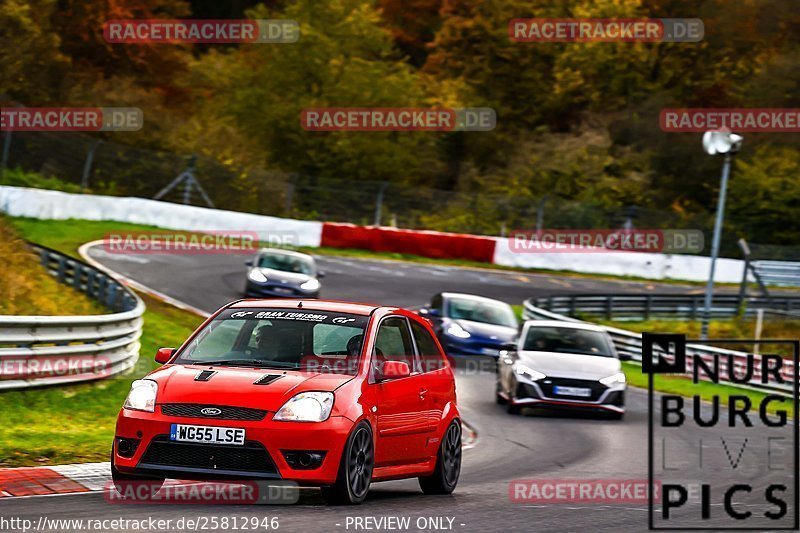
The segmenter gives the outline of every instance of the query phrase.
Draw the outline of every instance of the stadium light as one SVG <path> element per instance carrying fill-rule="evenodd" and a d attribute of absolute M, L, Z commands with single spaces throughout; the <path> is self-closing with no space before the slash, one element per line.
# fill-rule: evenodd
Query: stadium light
<path fill-rule="evenodd" d="M 705 151 L 710 155 L 724 155 L 719 196 L 712 242 L 710 271 L 706 288 L 701 329 L 701 340 L 707 340 L 713 293 L 716 261 L 719 251 L 724 215 L 725 203 L 729 178 L 732 155 L 740 151 L 743 141 L 742 136 L 729 132 L 710 131 L 704 133 L 702 142 Z"/>

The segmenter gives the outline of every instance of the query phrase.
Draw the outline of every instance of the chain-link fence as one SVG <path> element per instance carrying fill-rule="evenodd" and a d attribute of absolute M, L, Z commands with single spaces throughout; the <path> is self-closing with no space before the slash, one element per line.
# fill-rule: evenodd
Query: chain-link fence
<path fill-rule="evenodd" d="M 378 224 L 409 228 L 505 236 L 515 230 L 552 229 L 697 229 L 703 231 L 708 243 L 713 221 L 712 213 L 695 215 L 635 206 L 608 207 L 597 203 L 575 201 L 554 196 L 545 191 L 523 191 L 519 194 L 492 194 L 480 190 L 458 192 L 375 181 L 323 178 L 276 171 L 244 170 L 206 158 L 122 145 L 81 133 L 6 132 L 2 136 L 3 156 L 0 168 L 18 169 L 60 179 L 74 190 L 86 190 L 93 193 L 153 198 L 169 185 L 174 184 L 160 199 L 171 202 L 207 205 L 198 187 L 187 190 L 187 183 L 173 183 L 188 169 L 217 208 L 295 218 L 354 223 L 362 225 Z M 741 257 L 734 238 L 723 238 L 722 255 Z"/>

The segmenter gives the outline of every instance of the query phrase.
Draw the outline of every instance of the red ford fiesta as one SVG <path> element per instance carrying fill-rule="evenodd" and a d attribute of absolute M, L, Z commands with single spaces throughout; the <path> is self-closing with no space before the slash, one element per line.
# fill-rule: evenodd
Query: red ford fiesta
<path fill-rule="evenodd" d="M 242 300 L 225 306 L 206 321 L 179 349 L 160 349 L 155 359 L 165 365 L 133 384 L 118 418 L 112 454 L 112 475 L 118 491 L 123 492 L 127 484 L 146 482 L 157 490 L 166 478 L 219 480 L 232 479 L 279 479 L 322 488 L 323 497 L 330 503 L 359 503 L 365 499 L 371 482 L 416 477 L 425 494 L 449 494 L 456 488 L 461 466 L 461 428 L 452 371 L 427 322 L 415 314 L 399 308 L 314 300 Z"/>

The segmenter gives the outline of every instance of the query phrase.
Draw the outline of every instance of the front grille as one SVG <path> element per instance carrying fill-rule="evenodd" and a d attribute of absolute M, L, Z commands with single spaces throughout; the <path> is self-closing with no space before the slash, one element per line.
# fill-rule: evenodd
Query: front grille
<path fill-rule="evenodd" d="M 199 404 L 162 404 L 161 410 L 164 415 L 179 417 L 185 417 L 217 419 L 255 421 L 262 420 L 266 415 L 268 411 L 259 409 L 225 406 L 218 406 Z M 206 414 L 202 413 L 202 409 L 216 409 L 220 411 L 219 414 Z"/>
<path fill-rule="evenodd" d="M 276 468 L 265 448 L 259 442 L 249 441 L 243 446 L 231 446 L 187 443 L 170 441 L 167 435 L 161 435 L 154 438 L 140 461 L 140 465 L 170 467 L 197 468 L 202 469 L 266 473 L 277 473 Z"/>
<path fill-rule="evenodd" d="M 547 397 L 553 399 L 562 399 L 593 402 L 597 401 L 600 397 L 608 388 L 597 381 L 565 378 L 554 378 L 548 377 L 548 378 L 537 382 L 543 393 Z M 554 393 L 554 386 L 574 387 L 579 388 L 587 388 L 591 390 L 591 395 L 587 397 L 560 395 Z"/>

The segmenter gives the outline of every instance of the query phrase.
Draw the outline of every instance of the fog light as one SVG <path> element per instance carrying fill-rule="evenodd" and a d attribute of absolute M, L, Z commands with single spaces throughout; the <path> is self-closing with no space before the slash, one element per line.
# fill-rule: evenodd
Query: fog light
<path fill-rule="evenodd" d="M 322 451 L 283 451 L 284 458 L 289 466 L 294 469 L 301 470 L 309 470 L 319 468 L 325 456 L 326 452 Z"/>
<path fill-rule="evenodd" d="M 118 455 L 122 457 L 128 458 L 132 457 L 135 453 L 140 441 L 137 439 L 133 439 L 117 437 L 116 442 L 116 450 Z"/>

